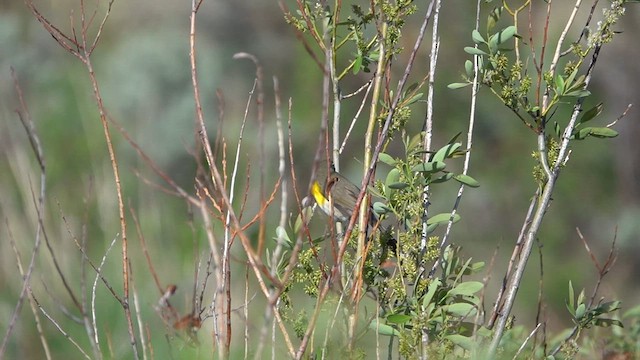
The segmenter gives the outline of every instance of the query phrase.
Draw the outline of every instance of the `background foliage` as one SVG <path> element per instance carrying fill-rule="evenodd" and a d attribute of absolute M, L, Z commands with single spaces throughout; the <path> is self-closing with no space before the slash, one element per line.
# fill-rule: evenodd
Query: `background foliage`
<path fill-rule="evenodd" d="M 72 239 L 86 239 L 89 258 L 100 259 L 120 230 L 111 170 L 91 88 L 81 64 L 60 48 L 20 2 L 0 2 L 0 217 L 0 286 L 0 324 L 7 325 L 22 284 L 8 238 L 13 238 L 24 260 L 32 247 L 37 217 L 34 202 L 38 181 L 37 167 L 28 140 L 14 111 L 19 107 L 10 67 L 15 69 L 47 157 L 47 206 L 44 223 L 63 272 L 71 279 L 79 279 L 82 259 Z M 635 108 L 615 127 L 621 134 L 610 141 L 586 141 L 574 144 L 574 154 L 563 172 L 540 236 L 545 271 L 544 282 L 545 314 L 551 331 L 572 325 L 565 308 L 568 278 L 576 289 L 592 288 L 598 275 L 575 230 L 578 226 L 596 254 L 605 255 L 612 239 L 617 233 L 618 260 L 602 289 L 608 299 L 621 299 L 623 304 L 638 304 L 640 212 L 640 148 L 636 143 L 640 131 Z M 189 66 L 188 5 L 172 1 L 116 2 L 93 58 L 96 73 L 108 111 L 158 165 L 186 189 L 192 189 L 195 166 L 190 153 L 194 146 L 194 108 Z M 319 132 L 322 75 L 275 3 L 270 1 L 205 2 L 199 14 L 198 35 L 200 82 L 212 137 L 237 138 L 255 68 L 249 61 L 232 59 L 240 51 L 256 55 L 264 66 L 265 78 L 278 77 L 282 99 L 292 99 L 291 128 L 296 169 L 302 184 L 306 184 Z M 488 283 L 487 293 L 495 292 L 535 184 L 532 174 L 535 141 L 500 103 L 486 91 L 479 96 L 472 174 L 483 187 L 466 193 L 460 211 L 463 220 L 454 226 L 454 236 L 465 257 L 490 260 L 495 254 L 494 275 Z M 207 248 L 203 229 L 193 224 L 193 213 L 184 202 L 152 185 L 161 182 L 123 138 L 117 135 L 113 140 L 120 165 L 127 206 L 135 210 L 160 279 L 179 286 L 173 302 L 181 314 L 189 313 L 196 255 Z M 469 93 L 447 89 L 449 83 L 460 82 L 475 16 L 475 3 L 451 0 L 442 7 L 440 52 L 435 104 L 435 149 L 444 145 L 455 134 L 466 129 Z M 604 101 L 604 119 L 616 119 L 629 103 L 638 104 L 640 69 L 630 60 L 639 57 L 636 39 L 640 15 L 633 5 L 618 27 L 623 32 L 603 51 L 586 109 Z M 124 335 L 126 326 L 119 306 L 102 287 L 97 298 L 105 319 L 102 327 L 114 357 L 126 356 L 130 350 Z M 71 301 L 59 289 L 64 285 L 46 276 L 54 268 L 49 256 L 38 256 L 32 285 L 60 319 Z M 31 313 L 24 309 L 9 343 L 7 358 L 42 358 Z M 138 293 L 149 294 L 140 304 L 151 329 L 163 324 L 152 312 L 157 297 L 137 239 L 131 255 Z M 516 323 L 532 326 L 538 297 L 538 258 L 531 260 L 515 309 Z M 40 11 L 68 32 L 70 8 L 79 11 L 77 1 L 37 2 Z M 242 177 L 237 189 L 259 186 L 255 159 L 260 143 L 246 140 L 239 159 L 251 180 Z M 362 146 L 354 136 L 343 157 L 342 172 L 356 184 L 361 177 Z M 265 158 L 274 165 L 277 159 L 273 105 L 267 105 L 265 132 L 273 138 L 265 142 Z M 50 323 L 44 323 L 55 355 L 77 354 Z M 434 213 L 449 212 L 457 187 L 439 189 L 432 201 Z M 118 288 L 121 269 L 117 245 L 106 260 L 104 272 Z M 402 31 L 401 45 L 410 48 L 421 19 L 410 16 Z M 406 129 L 417 133 L 425 113 L 422 102 L 413 107 Z M 343 85 L 345 92 L 354 91 L 367 76 L 359 74 Z M 254 192 L 247 198 L 247 213 L 257 213 L 260 202 Z M 220 129 L 216 125 L 220 98 L 224 98 L 225 123 Z M 551 18 L 550 36 L 559 34 L 564 20 Z M 394 141 L 386 152 L 403 155 L 402 141 Z M 276 181 L 277 166 L 266 166 L 268 184 Z M 418 55 L 419 66 L 427 66 L 428 47 L 424 46 Z M 258 126 L 247 126 L 245 139 L 257 138 Z M 82 338 L 83 328 L 69 326 L 70 338 Z M 270 216 L 267 239 L 273 237 L 277 217 Z M 234 266 L 242 267 L 242 250 L 236 247 Z M 181 355 L 199 351 L 185 345 L 176 345 Z M 572 4 L 558 1 L 557 14 L 565 13 Z M 274 94 L 267 85 L 265 104 L 273 104 Z M 354 114 L 357 106 L 347 102 L 344 114 Z M 258 227 L 250 228 L 249 234 L 257 237 Z M 417 13 L 424 14 L 423 4 L 417 4 Z M 531 14 L 536 19 L 546 16 L 543 12 Z M 254 107 L 248 121 L 256 121 Z M 199 341 L 210 342 L 209 336 L 200 336 Z M 364 133 L 363 123 L 353 131 Z M 244 321 L 238 313 L 233 322 Z M 310 224 L 319 230 L 325 224 Z M 232 290 L 242 295 L 243 287 Z"/>

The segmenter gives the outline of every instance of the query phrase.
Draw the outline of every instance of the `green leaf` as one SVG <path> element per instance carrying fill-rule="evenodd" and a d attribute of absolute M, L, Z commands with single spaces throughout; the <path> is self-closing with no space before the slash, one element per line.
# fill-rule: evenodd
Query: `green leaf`
<path fill-rule="evenodd" d="M 464 47 L 464 51 L 469 54 L 474 55 L 487 55 L 489 54 L 484 51 L 474 47 Z"/>
<path fill-rule="evenodd" d="M 464 349 L 465 350 L 470 351 L 474 349 L 475 345 L 475 343 L 472 338 L 457 334 L 453 334 L 449 335 L 446 335 L 445 338 L 446 339 L 450 341 L 454 344 Z"/>
<path fill-rule="evenodd" d="M 395 159 L 391 156 L 385 153 L 380 153 L 378 157 L 378 160 L 388 165 L 393 166 L 397 163 L 397 160 Z"/>
<path fill-rule="evenodd" d="M 603 104 L 602 102 L 588 110 L 584 112 L 583 113 L 578 121 L 579 125 L 587 122 L 600 115 L 603 109 Z"/>
<path fill-rule="evenodd" d="M 577 91 L 572 91 L 565 94 L 563 94 L 563 96 L 570 97 L 582 98 L 587 97 L 591 95 L 591 92 L 587 90 L 575 90 Z"/>
<path fill-rule="evenodd" d="M 563 77 L 559 74 L 558 74 L 555 79 L 555 92 L 560 95 L 563 95 L 565 90 L 565 83 Z"/>
<path fill-rule="evenodd" d="M 477 292 L 481 290 L 484 286 L 482 282 L 474 281 L 467 281 L 469 282 L 464 282 L 458 285 L 449 291 L 447 295 L 453 296 L 458 295 L 469 296 L 473 296 Z"/>
<path fill-rule="evenodd" d="M 567 305 L 568 309 L 570 312 L 573 317 L 575 314 L 575 295 L 573 287 L 572 282 L 573 281 L 569 280 L 569 293 Z"/>
<path fill-rule="evenodd" d="M 397 182 L 386 185 L 391 189 L 396 190 L 400 190 L 404 189 L 409 186 L 409 184 L 402 182 Z"/>
<path fill-rule="evenodd" d="M 445 174 L 430 181 L 430 184 L 442 183 L 448 181 L 454 177 L 454 174 L 452 173 L 445 173 Z"/>
<path fill-rule="evenodd" d="M 474 74 L 473 64 L 470 60 L 466 60 L 465 63 L 465 71 L 468 78 L 472 78 Z"/>
<path fill-rule="evenodd" d="M 387 205 L 381 202 L 374 202 L 373 206 L 373 210 L 376 214 L 381 215 L 386 214 L 393 211 Z"/>
<path fill-rule="evenodd" d="M 464 174 L 457 174 L 453 176 L 453 179 L 461 183 L 462 184 L 475 188 L 480 186 L 479 182 L 472 177 Z"/>
<path fill-rule="evenodd" d="M 382 321 L 372 321 L 369 325 L 369 329 L 376 330 L 380 335 L 393 336 L 399 336 L 400 334 L 398 331 L 391 326 L 383 323 Z"/>
<path fill-rule="evenodd" d="M 497 41 L 499 45 L 504 43 L 509 40 L 515 35 L 517 30 L 515 26 L 509 26 L 507 27 L 496 34 Z"/>
<path fill-rule="evenodd" d="M 355 58 L 353 67 L 352 68 L 352 73 L 354 74 L 358 74 L 360 71 L 362 67 L 363 62 L 363 58 L 360 53 L 359 55 Z"/>
<path fill-rule="evenodd" d="M 429 224 L 427 227 L 427 234 L 431 234 L 438 226 L 440 224 L 436 223 L 432 223 L 434 224 Z"/>
<path fill-rule="evenodd" d="M 570 90 L 579 89 L 577 88 L 581 89 L 584 88 L 585 84 L 586 76 L 584 75 L 580 75 L 572 84 Z"/>
<path fill-rule="evenodd" d="M 602 138 L 611 138 L 619 136 L 617 131 L 607 127 L 591 127 L 590 130 L 590 135 L 595 137 Z"/>
<path fill-rule="evenodd" d="M 281 239 L 289 243 L 291 243 L 291 241 L 284 227 L 280 226 L 277 226 L 276 231 L 276 233 L 277 239 Z"/>
<path fill-rule="evenodd" d="M 450 89 L 454 89 L 453 90 L 461 88 L 466 87 L 472 84 L 473 83 L 468 82 L 466 83 L 452 83 L 446 86 Z"/>
<path fill-rule="evenodd" d="M 411 93 L 417 89 L 419 85 L 419 84 L 415 82 L 408 86 L 405 92 L 406 93 Z"/>
<path fill-rule="evenodd" d="M 389 172 L 385 180 L 385 184 L 388 188 L 389 184 L 391 184 L 399 182 L 400 175 L 400 171 L 396 168 L 389 170 Z"/>
<path fill-rule="evenodd" d="M 463 303 L 456 303 L 448 305 L 442 307 L 444 311 L 452 315 L 461 317 L 474 315 L 476 312 L 476 307 L 470 303 L 466 303 L 462 302 Z"/>
<path fill-rule="evenodd" d="M 604 327 L 617 326 L 623 328 L 623 324 L 620 320 L 614 319 L 603 318 L 599 318 L 594 321 L 595 326 Z"/>
<path fill-rule="evenodd" d="M 437 278 L 432 281 L 429 284 L 427 288 L 427 292 L 424 297 L 422 303 L 423 309 L 426 309 L 431 302 L 436 291 L 441 284 L 441 279 Z"/>
<path fill-rule="evenodd" d="M 412 167 L 411 171 L 413 172 L 417 172 L 434 173 L 445 169 L 446 165 L 442 162 L 437 161 L 433 162 L 428 162 L 419 164 L 413 167 Z"/>
<path fill-rule="evenodd" d="M 503 10 L 503 6 L 499 6 L 495 8 L 490 12 L 487 22 L 487 33 L 490 33 L 493 29 L 500 18 Z"/>
<path fill-rule="evenodd" d="M 416 102 L 422 98 L 423 94 L 424 93 L 417 93 L 408 100 L 404 102 L 404 104 L 405 106 L 410 105 Z"/>
<path fill-rule="evenodd" d="M 302 213 L 300 213 L 295 219 L 293 227 L 294 233 L 296 233 L 301 229 L 302 223 Z M 312 208 L 313 207 L 309 206 L 305 209 L 303 209 L 304 216 L 308 219 L 312 214 Z"/>
<path fill-rule="evenodd" d="M 405 314 L 392 314 L 386 317 L 387 321 L 387 322 L 395 324 L 402 324 L 406 323 L 412 319 L 413 318 L 409 315 Z"/>
<path fill-rule="evenodd" d="M 580 321 L 584 316 L 586 309 L 586 305 L 583 303 L 579 303 L 575 311 L 575 315 L 574 316 L 576 320 Z"/>
<path fill-rule="evenodd" d="M 572 135 L 571 134 L 571 139 L 580 140 L 582 140 L 589 136 L 590 132 L 590 128 L 584 128 L 582 129 L 574 129 L 574 131 Z"/>
<path fill-rule="evenodd" d="M 472 32 L 472 38 L 474 42 L 474 43 L 478 44 L 487 42 L 485 40 L 479 32 L 475 29 Z"/>
<path fill-rule="evenodd" d="M 597 306 L 594 310 L 598 312 L 599 314 L 608 313 L 615 311 L 621 308 L 621 301 L 612 301 L 601 304 Z"/>
<path fill-rule="evenodd" d="M 481 262 L 472 263 L 469 268 L 471 271 L 471 273 L 476 273 L 483 269 L 485 266 L 485 262 Z"/>
<path fill-rule="evenodd" d="M 446 158 L 450 158 L 453 153 L 459 148 L 460 148 L 462 144 L 460 143 L 451 143 L 444 146 L 437 151 L 432 158 L 431 161 L 436 162 L 443 162 Z"/>
<path fill-rule="evenodd" d="M 427 220 L 427 224 L 429 225 L 434 224 L 441 224 L 448 223 L 450 218 L 451 218 L 451 214 L 449 213 L 441 213 L 431 217 Z M 453 218 L 453 223 L 454 223 L 458 222 L 461 218 L 458 214 L 455 214 Z"/>
<path fill-rule="evenodd" d="M 582 304 L 584 304 L 585 296 L 584 290 L 583 288 L 578 296 L 576 303 L 579 305 Z"/>
<path fill-rule="evenodd" d="M 455 142 L 456 142 L 456 141 L 460 136 L 461 134 L 462 136 L 462 132 L 459 132 L 451 138 L 447 143 L 447 144 L 451 144 Z"/>
<path fill-rule="evenodd" d="M 599 138 L 612 138 L 618 136 L 618 132 L 610 128 L 604 127 L 586 127 L 576 131 L 572 134 L 571 138 L 577 140 L 582 140 L 589 136 L 593 136 Z"/>
<path fill-rule="evenodd" d="M 578 86 L 581 84 L 581 80 L 576 83 L 574 83 L 574 80 L 578 72 L 579 68 L 577 67 L 576 67 L 571 74 L 567 77 L 565 81 L 565 85 L 567 89 L 575 89 L 577 84 Z"/>
<path fill-rule="evenodd" d="M 498 50 L 498 39 L 497 34 L 492 34 L 494 35 L 491 35 L 488 42 L 489 52 L 491 54 L 495 54 Z"/>

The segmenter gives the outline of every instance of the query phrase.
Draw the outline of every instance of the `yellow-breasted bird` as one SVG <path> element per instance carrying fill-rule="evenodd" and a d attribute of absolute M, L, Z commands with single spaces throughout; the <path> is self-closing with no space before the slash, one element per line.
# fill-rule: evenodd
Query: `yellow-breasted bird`
<path fill-rule="evenodd" d="M 327 173 L 327 164 L 321 161 L 316 172 L 316 177 L 312 184 L 311 193 L 317 204 L 323 212 L 329 216 L 334 216 L 336 220 L 342 223 L 348 222 L 355 207 L 357 198 L 360 192 L 358 187 L 343 176 L 335 171 L 332 163 L 330 166 L 329 173 Z M 330 208 L 333 204 L 333 209 Z"/>
<path fill-rule="evenodd" d="M 351 217 L 356 204 L 360 189 L 341 174 L 335 171 L 333 164 L 328 167 L 326 162 L 320 161 L 316 172 L 316 176 L 311 187 L 311 194 L 320 209 L 329 216 L 333 216 L 335 220 L 342 223 L 346 226 Z M 368 230 L 375 229 L 379 220 L 370 206 L 370 215 L 368 223 Z M 391 246 L 395 252 L 395 240 L 388 230 L 383 230 L 381 234 L 389 234 L 383 237 L 389 238 L 381 242 L 387 246 Z"/>

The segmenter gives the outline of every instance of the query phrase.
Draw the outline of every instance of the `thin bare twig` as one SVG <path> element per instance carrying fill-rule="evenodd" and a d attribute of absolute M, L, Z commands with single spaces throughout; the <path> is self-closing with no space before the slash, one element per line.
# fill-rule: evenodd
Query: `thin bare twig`
<path fill-rule="evenodd" d="M 72 20 L 71 26 L 73 37 L 66 35 L 39 13 L 32 1 L 25 0 L 25 3 L 35 17 L 63 48 L 80 60 L 86 67 L 92 87 L 93 95 L 96 100 L 100 119 L 103 129 L 115 183 L 122 240 L 122 265 L 123 287 L 123 298 L 121 303 L 126 317 L 130 344 L 135 358 L 139 358 L 136 342 L 136 338 L 129 306 L 129 284 L 130 276 L 125 211 L 119 169 L 111 137 L 107 115 L 91 59 L 91 55 L 100 40 L 103 28 L 110 14 L 113 0 L 109 4 L 107 10 L 95 36 L 90 41 L 88 32 L 93 16 L 87 20 L 84 1 L 80 1 L 80 40 L 77 39 L 76 28 Z"/>
<path fill-rule="evenodd" d="M 47 313 L 36 298 L 31 294 L 37 306 L 40 310 L 45 316 L 56 328 L 65 338 L 71 342 L 86 359 L 92 359 L 82 348 L 61 326 L 57 321 Z"/>
<path fill-rule="evenodd" d="M 526 345 L 529 341 L 536 333 L 540 327 L 542 323 L 538 323 L 537 325 L 531 332 L 523 342 L 516 353 L 513 357 L 514 360 L 517 359 L 520 354 L 524 349 Z"/>
<path fill-rule="evenodd" d="M 93 283 L 91 297 L 91 311 L 92 319 L 91 323 L 93 327 L 93 333 L 94 337 L 93 342 L 95 343 L 95 347 L 99 350 L 100 349 L 99 344 L 100 344 L 98 334 L 96 308 L 95 302 L 97 298 L 96 295 L 97 284 L 99 278 L 103 278 L 102 269 L 106 261 L 108 254 L 117 241 L 117 237 L 114 238 L 105 252 L 104 256 L 102 258 L 101 262 L 96 270 L 96 275 Z M 101 352 L 98 353 L 101 355 L 98 357 L 102 359 Z"/>
<path fill-rule="evenodd" d="M 35 260 L 41 244 L 41 235 L 43 232 L 43 223 L 40 217 L 43 214 L 45 205 L 46 179 L 46 164 L 39 137 L 28 111 L 15 71 L 12 70 L 12 75 L 14 82 L 14 86 L 20 102 L 21 108 L 17 113 L 29 139 L 30 144 L 34 153 L 40 169 L 40 186 L 38 198 L 36 204 L 36 209 L 38 213 L 38 218 L 33 248 L 27 270 L 22 280 L 22 288 L 15 307 L 10 319 L 0 347 L 0 359 L 4 358 L 8 343 L 9 338 L 13 330 L 27 294 L 27 293 L 35 265 Z"/>
<path fill-rule="evenodd" d="M 36 328 L 42 345 L 47 359 L 52 359 L 52 357 L 48 342 L 44 334 L 40 317 L 38 311 L 37 306 L 33 298 L 32 293 L 29 287 L 29 297 L 30 305 L 34 318 L 36 324 Z M 6 225 L 8 232 L 10 243 L 15 256 L 18 268 L 20 274 L 24 279 L 25 273 L 24 268 L 22 264 L 21 257 L 19 251 L 16 246 L 15 240 L 12 233 L 11 228 L 7 219 L 6 221 Z"/>

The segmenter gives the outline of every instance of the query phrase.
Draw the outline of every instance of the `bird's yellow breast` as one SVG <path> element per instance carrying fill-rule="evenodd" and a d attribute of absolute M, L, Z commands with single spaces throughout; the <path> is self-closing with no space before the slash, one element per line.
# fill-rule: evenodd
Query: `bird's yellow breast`
<path fill-rule="evenodd" d="M 328 201 L 328 200 L 324 195 L 322 189 L 320 185 L 316 180 L 312 185 L 311 192 L 315 200 L 318 204 L 320 207 L 324 209 Z"/>

